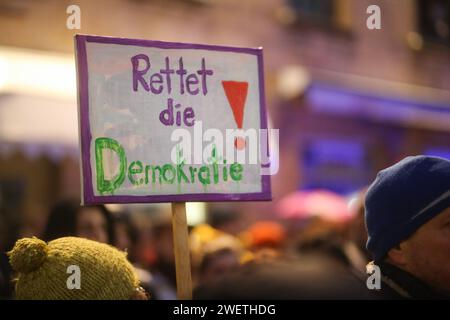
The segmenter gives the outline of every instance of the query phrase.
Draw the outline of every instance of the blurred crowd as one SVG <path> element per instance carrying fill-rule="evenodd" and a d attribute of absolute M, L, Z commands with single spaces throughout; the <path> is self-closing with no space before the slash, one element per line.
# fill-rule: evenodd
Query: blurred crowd
<path fill-rule="evenodd" d="M 349 200 L 326 190 L 299 191 L 285 197 L 278 204 L 276 218 L 270 221 L 256 221 L 246 226 L 242 226 L 242 213 L 222 210 L 210 210 L 207 222 L 189 228 L 189 242 L 195 299 L 320 299 L 449 298 L 450 276 L 449 260 L 450 236 L 450 161 L 438 157 L 418 156 L 407 158 L 380 172 L 370 187 L 361 191 Z M 15 291 L 23 297 L 48 297 L 54 277 L 63 277 L 54 270 L 68 261 L 75 261 L 92 272 L 87 281 L 100 281 L 98 286 L 108 285 L 114 288 L 139 288 L 148 293 L 150 298 L 160 300 L 177 298 L 177 289 L 171 217 L 170 212 L 148 212 L 144 214 L 132 211 L 133 206 L 115 207 L 113 211 L 102 205 L 80 206 L 74 199 L 57 202 L 48 215 L 46 226 L 36 238 L 14 239 L 1 249 L 0 289 L 2 299 L 15 299 L 13 279 L 19 276 Z M 87 297 L 116 299 L 117 295 L 102 295 L 109 290 L 99 290 L 86 290 Z M 368 281 L 375 265 L 381 268 L 380 280 Z M 40 286 L 45 289 L 32 293 L 30 287 Z"/>
<path fill-rule="evenodd" d="M 257 268 L 274 263 L 295 269 L 297 264 L 301 265 L 302 260 L 309 261 L 314 254 L 329 259 L 329 263 L 338 265 L 359 276 L 364 278 L 366 264 L 369 260 L 365 247 L 367 236 L 364 226 L 362 200 L 351 208 L 355 213 L 335 222 L 325 216 L 328 212 L 297 216 L 269 221 L 257 221 L 243 228 L 239 223 L 242 213 L 222 210 L 214 210 L 208 213 L 208 221 L 190 228 L 189 238 L 194 287 L 194 296 L 200 298 L 220 298 L 222 294 L 226 295 L 226 286 L 220 287 L 223 292 L 218 292 L 217 285 L 227 276 L 237 272 L 247 272 L 244 268 Z M 129 210 L 133 206 L 128 206 L 125 211 L 109 210 L 104 205 L 88 206 L 80 206 L 75 199 L 58 201 L 48 215 L 47 222 L 42 234 L 34 235 L 47 242 L 63 237 L 74 236 L 109 244 L 127 253 L 128 260 L 133 264 L 142 286 L 150 294 L 152 299 L 176 299 L 176 282 L 171 219 L 169 211 L 144 215 Z M 11 239 L 10 243 L 1 248 L 1 298 L 6 299 L 14 298 L 13 282 L 9 280 L 14 277 L 6 252 L 12 249 L 16 239 Z M 254 288 L 248 287 L 246 292 L 234 289 L 237 298 L 240 293 L 252 297 L 261 295 L 267 298 L 282 295 L 295 297 L 296 292 L 263 292 L 256 282 Z M 285 275 L 286 270 L 277 267 L 273 272 L 286 277 L 286 282 L 290 281 L 289 273 Z M 310 194 L 324 192 L 317 191 Z"/>

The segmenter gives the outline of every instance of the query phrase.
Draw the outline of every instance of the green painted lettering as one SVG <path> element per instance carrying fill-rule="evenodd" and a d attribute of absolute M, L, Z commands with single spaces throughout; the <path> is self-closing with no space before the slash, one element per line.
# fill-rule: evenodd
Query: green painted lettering
<path fill-rule="evenodd" d="M 95 139 L 95 150 L 96 172 L 97 189 L 101 194 L 108 193 L 113 193 L 116 189 L 120 187 L 123 182 L 125 178 L 127 160 L 123 147 L 115 140 L 110 138 L 104 137 Z M 103 156 L 103 152 L 106 149 L 116 152 L 119 158 L 119 171 L 115 177 L 111 180 L 106 180 L 104 176 Z"/>
<path fill-rule="evenodd" d="M 134 161 L 129 165 L 128 172 L 128 177 L 130 181 L 133 185 L 138 185 L 143 183 L 143 179 L 141 178 L 142 179 L 137 178 L 136 180 L 134 175 L 141 174 L 143 171 L 143 166 L 141 161 Z"/>
<path fill-rule="evenodd" d="M 233 163 L 230 167 L 230 177 L 235 181 L 239 181 L 242 179 L 242 175 L 243 167 L 241 164 L 237 163 Z"/>

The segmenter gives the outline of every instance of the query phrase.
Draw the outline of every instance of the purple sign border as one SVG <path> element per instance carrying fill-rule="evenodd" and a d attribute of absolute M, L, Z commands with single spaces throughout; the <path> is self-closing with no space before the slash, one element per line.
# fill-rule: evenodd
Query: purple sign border
<path fill-rule="evenodd" d="M 258 65 L 260 96 L 260 125 L 261 129 L 267 129 L 267 118 L 265 102 L 262 48 L 245 48 L 224 46 L 157 41 L 83 35 L 75 35 L 76 54 L 78 79 L 78 94 L 80 130 L 80 144 L 82 155 L 81 161 L 83 176 L 83 194 L 84 204 L 117 203 L 148 203 L 202 201 L 208 202 L 215 201 L 268 201 L 272 200 L 271 191 L 271 183 L 269 175 L 261 175 L 261 181 L 262 191 L 254 193 L 220 193 L 198 194 L 147 195 L 143 196 L 119 195 L 98 196 L 94 194 L 93 190 L 92 171 L 90 164 L 90 146 L 92 138 L 90 130 L 89 113 L 88 71 L 86 47 L 86 42 L 107 43 L 114 44 L 161 48 L 164 49 L 194 49 L 252 54 L 257 56 L 258 61 Z"/>

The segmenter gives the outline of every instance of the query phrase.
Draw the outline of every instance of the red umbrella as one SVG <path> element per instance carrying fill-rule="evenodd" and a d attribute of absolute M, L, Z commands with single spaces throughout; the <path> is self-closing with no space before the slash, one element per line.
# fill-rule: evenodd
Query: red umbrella
<path fill-rule="evenodd" d="M 330 191 L 324 190 L 316 190 L 314 191 L 299 191 L 289 194 L 280 200 L 277 206 L 277 213 L 283 218 L 292 218 L 301 219 L 308 218 L 312 216 L 319 216 L 325 220 L 334 221 L 344 221 L 352 217 L 348 205 L 347 200 L 343 197 Z"/>

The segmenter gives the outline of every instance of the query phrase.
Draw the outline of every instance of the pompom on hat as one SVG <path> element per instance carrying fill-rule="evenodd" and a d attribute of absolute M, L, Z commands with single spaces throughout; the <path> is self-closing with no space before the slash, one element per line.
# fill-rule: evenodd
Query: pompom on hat
<path fill-rule="evenodd" d="M 47 256 L 48 251 L 47 244 L 43 241 L 36 238 L 25 238 L 17 241 L 13 249 L 10 253 L 10 263 L 15 271 L 22 273 L 29 273 L 37 269 L 42 265 L 45 260 Z"/>
<path fill-rule="evenodd" d="M 82 299 L 93 300 L 130 300 L 139 288 L 139 281 L 132 266 L 128 261 L 125 253 L 109 245 L 82 238 L 70 237 L 60 238 L 47 243 L 37 238 L 24 238 L 17 241 L 13 249 L 8 253 L 11 266 L 18 274 L 16 285 L 16 299 L 36 300 Z M 74 288 L 68 285 L 71 274 L 69 266 L 77 266 L 79 270 L 79 279 L 80 289 Z"/>

